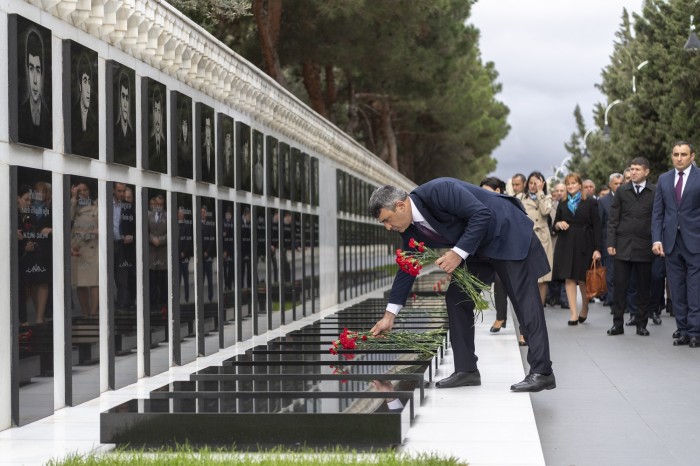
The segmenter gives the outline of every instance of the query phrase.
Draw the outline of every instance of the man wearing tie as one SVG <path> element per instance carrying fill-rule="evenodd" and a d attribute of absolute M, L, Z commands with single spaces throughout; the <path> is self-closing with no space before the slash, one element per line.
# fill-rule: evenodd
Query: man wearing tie
<path fill-rule="evenodd" d="M 550 360 L 548 336 L 537 279 L 551 270 L 540 241 L 533 235 L 533 224 L 517 199 L 485 190 L 465 182 L 450 178 L 438 178 L 418 187 L 409 194 L 402 189 L 391 186 L 379 187 L 369 199 L 369 212 L 388 230 L 400 232 L 406 250 L 411 238 L 423 241 L 431 248 L 451 248 L 434 263 L 444 271 L 451 274 L 457 267 L 468 266 L 468 271 L 489 285 L 493 280 L 494 272 L 498 274 L 511 301 L 519 321 L 528 337 L 529 349 L 527 357 L 530 370 L 524 380 L 511 386 L 513 392 L 536 392 L 557 387 Z M 438 388 L 447 388 L 481 384 L 474 344 L 474 304 L 458 286 L 450 286 L 445 294 L 455 366 L 455 373 L 437 383 Z M 405 303 L 415 278 L 399 269 L 395 278 L 384 317 L 377 322 L 371 331 L 375 335 L 392 329 L 395 317 Z"/>
<path fill-rule="evenodd" d="M 692 145 L 681 140 L 674 145 L 672 153 L 673 169 L 659 177 L 653 205 L 652 226 L 653 253 L 666 258 L 666 267 L 677 327 L 673 346 L 688 345 L 692 348 L 700 348 L 700 173 L 696 167 L 692 165 L 695 155 Z"/>
<path fill-rule="evenodd" d="M 642 336 L 649 336 L 647 327 L 650 304 L 651 276 L 654 256 L 650 248 L 651 242 L 651 219 L 655 186 L 646 180 L 649 173 L 649 162 L 644 157 L 635 157 L 630 164 L 631 182 L 619 187 L 616 191 L 607 220 L 607 251 L 610 257 L 614 258 L 615 278 L 612 310 L 614 314 L 613 325 L 606 333 L 611 336 L 624 334 L 623 323 L 629 285 L 633 273 L 636 278 L 635 284 L 637 291 L 635 297 L 638 311 L 631 322 L 637 327 L 636 334 Z"/>

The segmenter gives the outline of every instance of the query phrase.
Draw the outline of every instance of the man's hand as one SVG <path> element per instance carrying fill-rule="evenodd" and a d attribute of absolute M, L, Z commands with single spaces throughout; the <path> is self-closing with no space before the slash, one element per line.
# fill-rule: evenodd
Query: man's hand
<path fill-rule="evenodd" d="M 616 254 L 616 248 L 612 247 L 608 247 L 607 250 L 608 254 L 611 256 L 615 256 Z"/>
<path fill-rule="evenodd" d="M 438 267 L 447 273 L 451 273 L 462 263 L 462 258 L 457 253 L 452 250 L 449 250 L 434 262 Z"/>
<path fill-rule="evenodd" d="M 656 255 L 660 255 L 658 256 L 664 257 L 665 255 L 661 241 L 656 243 L 654 243 L 652 247 L 652 252 Z"/>
<path fill-rule="evenodd" d="M 377 336 L 384 332 L 389 332 L 393 327 L 394 322 L 396 315 L 386 310 L 384 316 L 374 325 L 370 331 L 373 336 Z"/>

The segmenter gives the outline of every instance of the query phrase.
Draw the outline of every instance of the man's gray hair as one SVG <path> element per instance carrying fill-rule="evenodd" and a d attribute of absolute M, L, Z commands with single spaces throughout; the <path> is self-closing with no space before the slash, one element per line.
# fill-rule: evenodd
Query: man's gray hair
<path fill-rule="evenodd" d="M 368 203 L 368 210 L 370 215 L 374 218 L 378 218 L 382 209 L 386 209 L 391 211 L 395 211 L 395 206 L 398 201 L 402 201 L 407 198 L 408 194 L 405 190 L 390 185 L 386 185 L 376 189 L 371 196 Z"/>
<path fill-rule="evenodd" d="M 611 173 L 609 177 L 609 183 L 613 181 L 614 179 L 623 178 L 624 176 L 623 174 L 619 173 Z"/>

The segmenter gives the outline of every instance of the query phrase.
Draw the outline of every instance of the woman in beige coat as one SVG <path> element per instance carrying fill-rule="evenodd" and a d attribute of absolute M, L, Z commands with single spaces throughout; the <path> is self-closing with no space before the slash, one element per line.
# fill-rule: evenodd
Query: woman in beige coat
<path fill-rule="evenodd" d="M 553 263 L 553 248 L 549 224 L 552 207 L 552 200 L 551 195 L 547 193 L 547 188 L 544 176 L 539 172 L 535 171 L 530 174 L 527 181 L 527 188 L 525 192 L 515 195 L 522 203 L 528 216 L 534 223 L 533 230 L 540 241 L 546 253 L 551 270 Z M 539 287 L 542 303 L 544 304 L 547 292 L 548 284 L 552 276 L 551 271 L 539 279 Z"/>

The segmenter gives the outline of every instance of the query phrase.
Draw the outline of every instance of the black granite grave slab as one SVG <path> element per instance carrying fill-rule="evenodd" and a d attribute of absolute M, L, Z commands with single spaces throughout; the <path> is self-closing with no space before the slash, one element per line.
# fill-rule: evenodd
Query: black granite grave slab
<path fill-rule="evenodd" d="M 329 447 L 341 446 L 364 449 L 393 447 L 401 444 L 410 425 L 411 398 L 399 399 L 403 405 L 401 409 L 389 410 L 383 394 L 380 398 L 348 398 L 344 396 L 335 398 L 298 398 L 293 404 L 267 403 L 268 412 L 222 412 L 220 399 L 207 400 L 190 398 L 176 400 L 168 399 L 132 400 L 117 406 L 101 414 L 100 437 L 102 443 L 112 443 L 137 448 L 158 448 L 186 443 L 192 447 L 207 446 L 227 447 L 241 451 L 267 449 L 282 446 L 286 448 Z M 226 403 L 225 408 L 231 409 L 237 403 Z"/>

